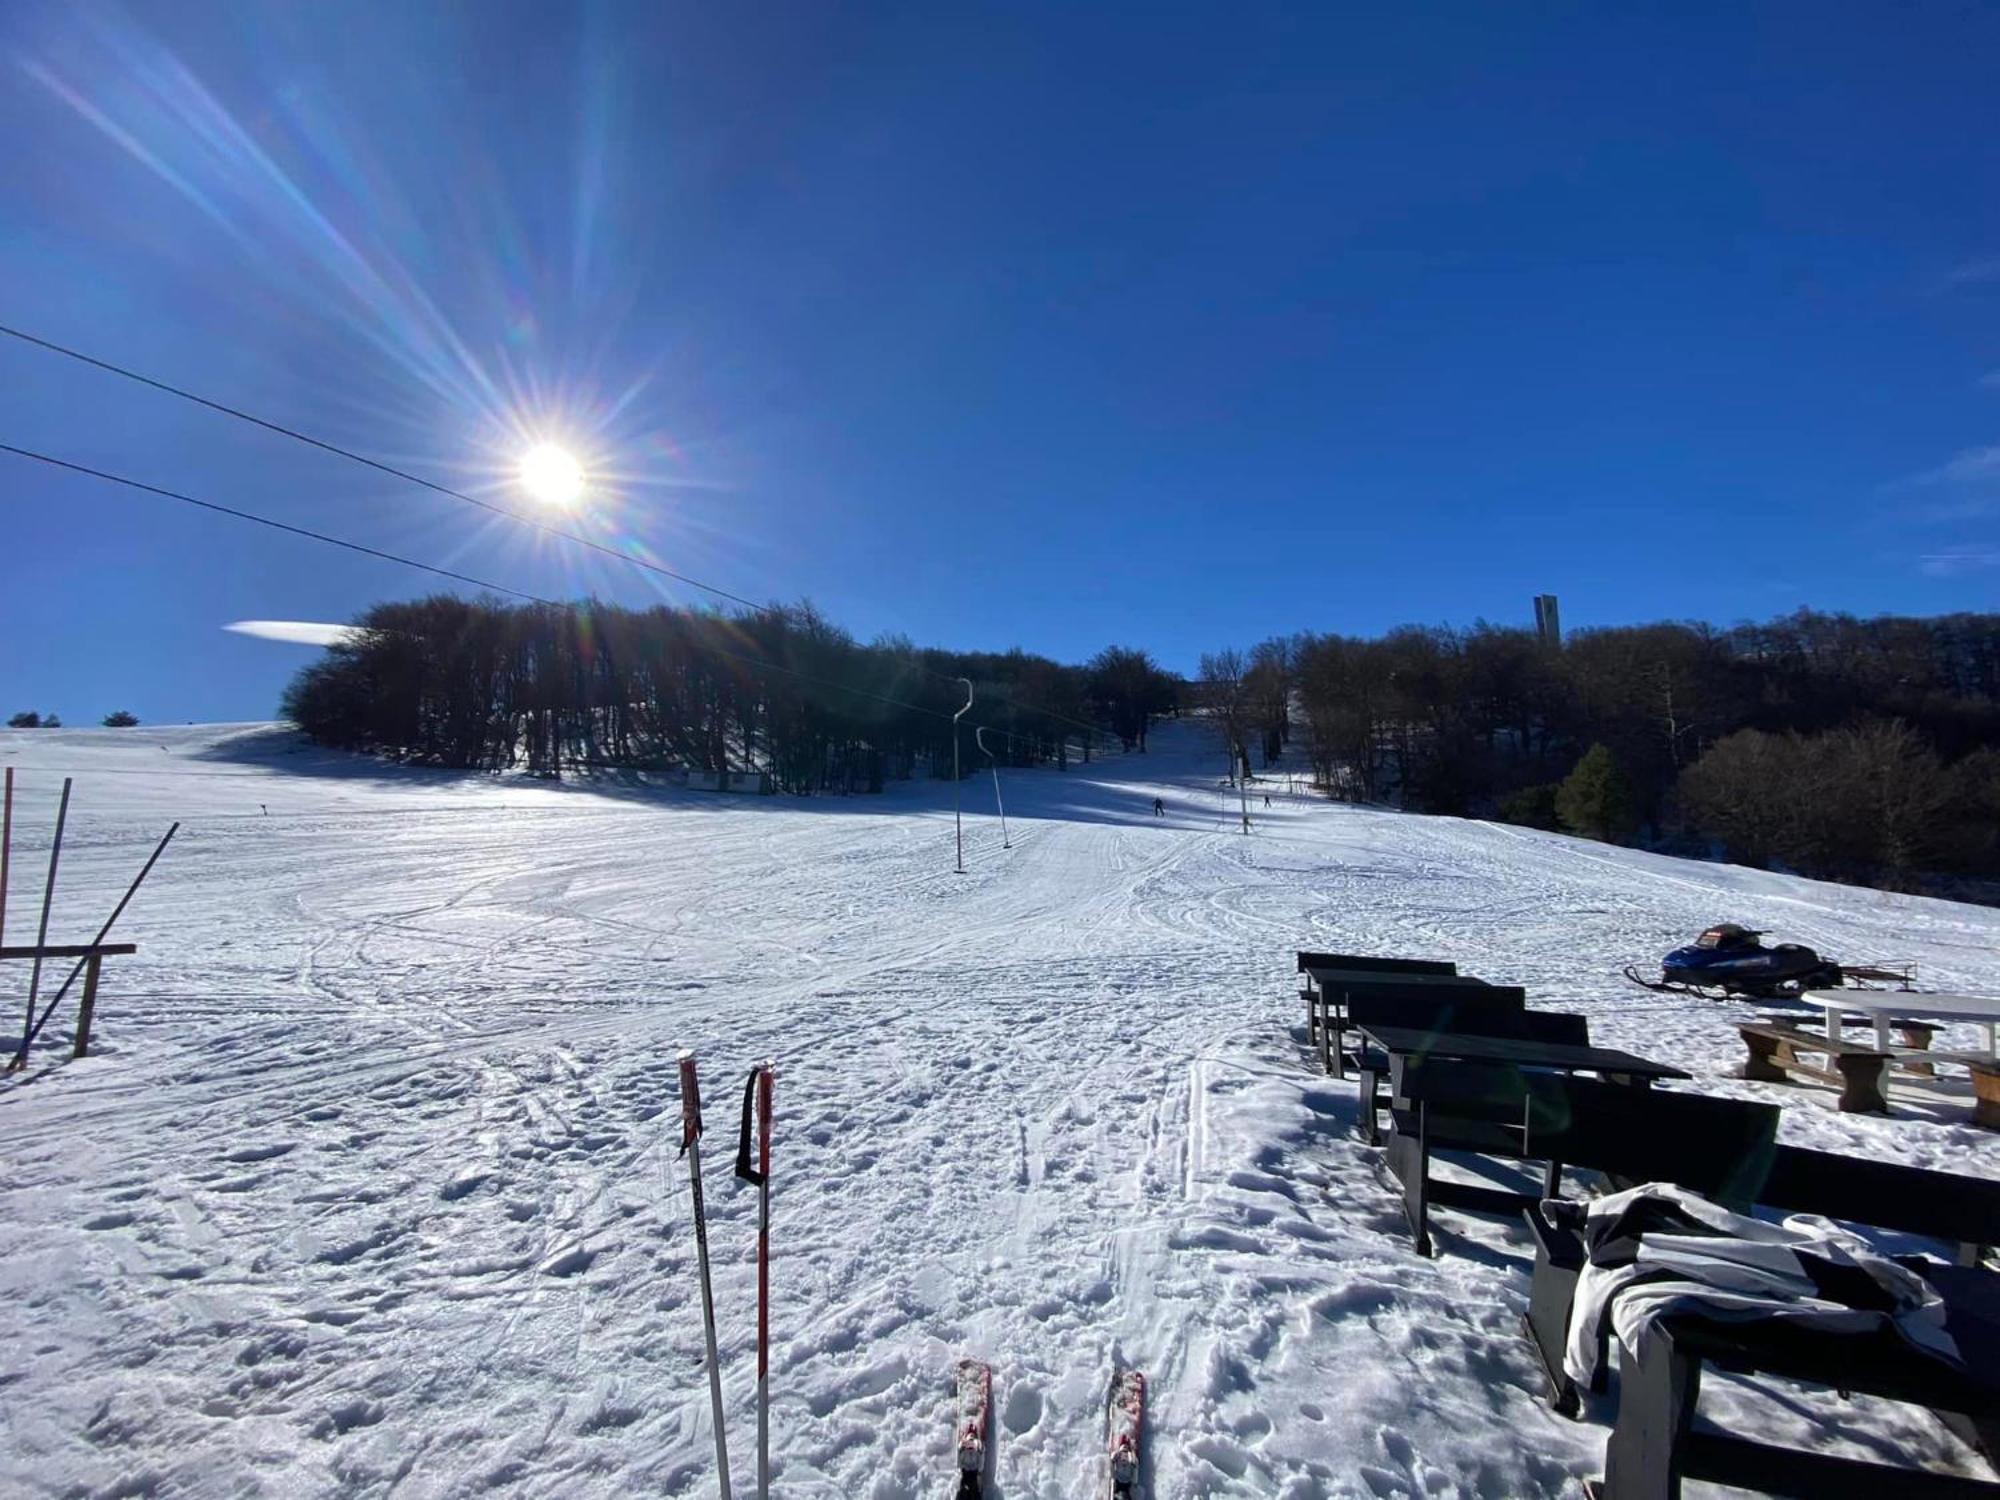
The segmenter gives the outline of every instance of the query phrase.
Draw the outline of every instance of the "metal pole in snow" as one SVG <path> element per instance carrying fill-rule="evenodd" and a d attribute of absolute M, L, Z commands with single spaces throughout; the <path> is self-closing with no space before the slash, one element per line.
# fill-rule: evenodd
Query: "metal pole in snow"
<path fill-rule="evenodd" d="M 72 783 L 72 778 L 65 777 L 51 848 L 37 940 L 37 950 L 46 946 L 51 903 L 57 876 L 58 865 Z M 16 1067 L 25 1058 L 27 1046 L 32 1033 L 42 960 L 38 951 L 32 966 L 21 1053 L 17 1056 Z"/>
<path fill-rule="evenodd" d="M 702 1126 L 696 1067 L 693 1051 L 683 1050 L 678 1058 L 683 1112 L 682 1155 L 689 1159 L 705 1335 L 721 1500 L 730 1500 L 731 1495 L 711 1279 L 698 1146 Z"/>
<path fill-rule="evenodd" d="M 4 780 L 4 814 L 0 814 L 0 942 L 4 942 L 4 928 L 11 846 L 11 832 L 14 780 L 14 767 L 5 767 Z"/>
<path fill-rule="evenodd" d="M 769 1500 L 769 1403 L 768 1399 L 769 1301 L 768 1272 L 769 1244 L 769 1180 L 775 1064 L 770 1059 L 751 1069 L 744 1088 L 735 1175 L 759 1187 L 757 1266 L 758 1296 L 758 1489 L 760 1500 Z M 753 1113 L 757 1139 L 753 1158 Z"/>
<path fill-rule="evenodd" d="M 96 948 L 104 943 L 113 926 L 182 824 L 177 821 L 170 827 L 89 946 Z M 36 1019 L 10 1070 L 25 1066 L 28 1045 L 38 1036 L 56 1007 L 91 959 L 79 958 L 61 986 Z"/>
<path fill-rule="evenodd" d="M 1003 848 L 1011 849 L 1011 845 L 1006 823 L 997 766 L 997 760 L 986 744 L 983 737 L 987 726 L 978 726 L 975 731 L 975 737 L 978 747 L 988 758 L 991 766 L 999 815 L 1003 832 Z"/>
<path fill-rule="evenodd" d="M 770 1479 L 768 1358 L 769 1352 L 769 1286 L 768 1281 L 770 1206 L 770 1157 L 773 1121 L 774 1063 L 768 1059 L 760 1075 L 758 1090 L 759 1137 L 758 1346 L 758 1500 L 768 1500 Z"/>
<path fill-rule="evenodd" d="M 960 678 L 967 691 L 966 704 L 953 716 L 954 754 L 954 806 L 957 848 L 956 873 L 965 874 L 963 862 L 962 808 L 962 789 L 960 779 L 959 740 L 959 720 L 973 705 L 973 686 L 968 678 Z"/>

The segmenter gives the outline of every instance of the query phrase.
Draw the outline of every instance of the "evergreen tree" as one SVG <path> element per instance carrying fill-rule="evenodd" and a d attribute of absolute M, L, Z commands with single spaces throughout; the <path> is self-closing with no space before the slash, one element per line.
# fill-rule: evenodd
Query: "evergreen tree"
<path fill-rule="evenodd" d="M 42 723 L 42 716 L 36 711 L 29 710 L 15 713 L 8 721 L 8 727 L 17 729 L 41 727 Z"/>
<path fill-rule="evenodd" d="M 1507 823 L 1557 832 L 1561 826 L 1557 810 L 1558 784 L 1550 783 L 1527 787 L 1501 798 L 1498 804 L 1498 819 Z"/>
<path fill-rule="evenodd" d="M 140 722 L 136 716 L 125 710 L 118 710 L 106 715 L 102 721 L 103 727 L 136 727 Z"/>
<path fill-rule="evenodd" d="M 1634 823 L 1631 787 L 1611 750 L 1597 742 L 1586 752 L 1555 794 L 1556 811 L 1564 827 L 1571 832 L 1602 841 L 1615 841 L 1631 831 Z"/>

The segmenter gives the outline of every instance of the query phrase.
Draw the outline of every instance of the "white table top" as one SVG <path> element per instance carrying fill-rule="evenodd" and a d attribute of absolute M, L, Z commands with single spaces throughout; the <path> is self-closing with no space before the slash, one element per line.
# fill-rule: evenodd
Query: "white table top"
<path fill-rule="evenodd" d="M 1992 1024 L 2000 1021 L 2000 997 L 1844 989 L 1808 991 L 1803 998 L 1808 1002 L 1824 1008 L 1888 1017 L 1974 1021 Z"/>

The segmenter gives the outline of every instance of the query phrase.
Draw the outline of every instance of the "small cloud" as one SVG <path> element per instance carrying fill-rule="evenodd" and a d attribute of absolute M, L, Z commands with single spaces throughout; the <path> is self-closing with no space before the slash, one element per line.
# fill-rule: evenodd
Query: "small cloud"
<path fill-rule="evenodd" d="M 1952 523 L 1978 520 L 2000 512 L 2000 493 L 1965 493 L 1939 503 L 1922 506 L 1915 511 L 1916 519 L 1936 523 Z"/>
<path fill-rule="evenodd" d="M 1983 387 L 1990 389 L 2000 390 L 2000 368 L 1987 373 L 1980 377 L 1977 383 Z"/>
<path fill-rule="evenodd" d="M 223 628 L 229 631 L 258 638 L 288 643 L 328 647 L 357 640 L 365 633 L 353 626 L 316 622 L 269 620 L 245 620 L 227 624 Z"/>
<path fill-rule="evenodd" d="M 1926 574 L 1937 577 L 1955 577 L 2000 566 L 2000 548 L 1965 547 L 1924 555 L 1920 560 L 1921 569 Z"/>
<path fill-rule="evenodd" d="M 1952 289 L 1968 286 L 2000 283 L 2000 257 L 1989 256 L 1967 260 L 1954 267 L 1943 278 L 1945 288 Z"/>
<path fill-rule="evenodd" d="M 2000 481 L 2000 445 L 1964 450 L 1942 465 L 1897 482 L 1898 486 L 1960 486 Z"/>

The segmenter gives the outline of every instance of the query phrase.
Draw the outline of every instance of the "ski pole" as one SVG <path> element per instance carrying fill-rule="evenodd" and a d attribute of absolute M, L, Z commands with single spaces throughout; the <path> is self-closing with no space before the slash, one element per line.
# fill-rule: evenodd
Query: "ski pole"
<path fill-rule="evenodd" d="M 768 1059 L 762 1066 L 753 1068 L 746 1083 L 735 1174 L 759 1187 L 759 1217 L 757 1263 L 758 1297 L 758 1364 L 757 1387 L 758 1421 L 758 1500 L 769 1500 L 769 1393 L 768 1389 L 769 1313 L 768 1261 L 769 1243 L 769 1179 L 774 1087 L 774 1063 Z M 751 1165 L 751 1135 L 753 1102 L 758 1126 L 757 1165 Z"/>
<path fill-rule="evenodd" d="M 703 1131 L 695 1060 L 692 1051 L 683 1050 L 678 1058 L 683 1108 L 683 1137 L 681 1154 L 689 1159 L 698 1260 L 721 1500 L 730 1500 L 731 1495 L 709 1258 L 701 1180 L 698 1140 Z"/>

